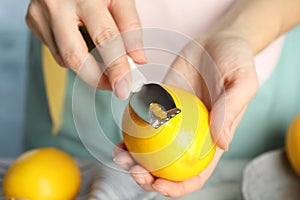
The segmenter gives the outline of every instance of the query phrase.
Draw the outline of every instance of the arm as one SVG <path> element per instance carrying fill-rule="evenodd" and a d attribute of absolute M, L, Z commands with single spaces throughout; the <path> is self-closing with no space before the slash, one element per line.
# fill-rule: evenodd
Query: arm
<path fill-rule="evenodd" d="M 112 90 L 119 98 L 124 99 L 129 95 L 129 89 L 131 84 L 131 80 L 129 76 L 125 76 L 130 70 L 126 55 L 128 53 L 136 63 L 145 63 L 146 59 L 143 51 L 136 49 L 141 48 L 142 44 L 141 26 L 135 4 L 135 0 L 113 0 L 109 1 L 101 0 L 89 0 L 85 1 L 69 0 L 60 1 L 58 0 L 31 0 L 27 11 L 26 20 L 27 24 L 33 33 L 48 47 L 56 61 L 59 65 L 72 69 L 82 79 L 90 85 L 102 89 Z M 105 66 L 101 68 L 91 54 L 89 54 L 86 44 L 79 30 L 80 26 L 85 26 L 88 32 L 101 55 Z M 129 39 L 123 41 L 122 32 L 133 32 L 133 36 Z"/>
<path fill-rule="evenodd" d="M 248 104 L 255 95 L 258 88 L 258 82 L 254 64 L 254 55 L 262 50 L 276 38 L 296 25 L 300 22 L 300 0 L 289 0 L 285 1 L 277 0 L 271 0 L 267 1 L 261 0 L 239 0 L 232 8 L 214 27 L 208 34 L 206 38 L 199 38 L 192 42 L 192 45 L 187 45 L 182 51 L 180 56 L 174 62 L 172 67 L 176 72 L 175 74 L 169 73 L 166 79 L 167 84 L 177 85 L 178 72 L 191 85 L 196 93 L 205 103 L 210 108 L 211 126 L 211 133 L 218 145 L 217 152 L 213 160 L 206 170 L 195 177 L 181 182 L 174 182 L 153 177 L 147 170 L 138 165 L 130 156 L 127 151 L 114 153 L 116 163 L 131 171 L 132 176 L 141 187 L 150 191 L 156 191 L 171 197 L 178 197 L 194 191 L 202 187 L 212 173 L 218 162 L 224 150 L 227 150 L 234 133 L 246 109 Z M 206 53 L 200 54 L 195 51 L 195 43 L 199 44 L 205 48 Z M 207 83 L 215 95 L 213 103 L 210 97 L 205 86 Z M 225 118 L 219 119 L 220 113 L 225 113 Z M 195 67 L 191 66 L 189 62 L 196 63 Z M 207 82 L 203 81 L 202 77 L 206 78 Z M 216 68 L 219 74 L 214 73 Z M 214 92 L 214 90 L 219 90 L 219 92 Z"/>
<path fill-rule="evenodd" d="M 273 0 L 269 1 L 255 0 L 247 1 L 249 0 L 239 0 L 233 7 L 226 15 L 223 19 L 218 22 L 214 27 L 211 32 L 213 33 L 221 31 L 227 31 L 246 39 L 249 43 L 253 50 L 254 54 L 258 53 L 262 50 L 275 39 L 279 36 L 283 34 L 295 26 L 300 23 L 300 0 L 288 0 L 284 1 L 280 0 Z"/>

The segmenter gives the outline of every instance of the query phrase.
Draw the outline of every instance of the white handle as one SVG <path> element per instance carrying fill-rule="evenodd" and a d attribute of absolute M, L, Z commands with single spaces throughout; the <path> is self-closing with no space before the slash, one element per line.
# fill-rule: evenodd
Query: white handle
<path fill-rule="evenodd" d="M 144 75 L 138 70 L 136 65 L 132 59 L 128 56 L 127 55 L 128 62 L 130 66 L 131 70 L 132 79 L 132 83 L 131 88 L 130 87 L 131 92 L 138 92 L 141 88 L 146 82 L 146 79 Z"/>

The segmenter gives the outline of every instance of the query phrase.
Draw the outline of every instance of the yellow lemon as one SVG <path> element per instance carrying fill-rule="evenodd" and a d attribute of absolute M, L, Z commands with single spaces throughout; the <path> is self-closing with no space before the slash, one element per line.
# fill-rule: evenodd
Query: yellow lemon
<path fill-rule="evenodd" d="M 18 198 L 23 198 L 33 200 L 69 200 L 74 199 L 80 187 L 81 180 L 80 171 L 76 163 L 71 156 L 59 149 L 45 147 L 47 148 L 41 148 L 28 151 L 23 154 L 12 163 L 5 176 L 3 182 L 3 192 L 4 196 Z"/>
<path fill-rule="evenodd" d="M 286 152 L 291 165 L 296 173 L 300 176 L 300 113 L 291 123 L 287 131 L 286 138 Z"/>
<path fill-rule="evenodd" d="M 211 138 L 209 127 L 209 116 L 208 111 L 202 102 L 194 95 L 187 91 L 177 87 L 162 85 L 169 92 L 178 108 L 182 111 L 157 129 L 156 129 L 138 117 L 132 108 L 128 104 L 123 116 L 122 126 L 124 142 L 128 150 L 135 160 L 149 171 L 154 176 L 174 181 L 181 181 L 196 176 L 208 166 L 214 155 L 216 148 Z"/>

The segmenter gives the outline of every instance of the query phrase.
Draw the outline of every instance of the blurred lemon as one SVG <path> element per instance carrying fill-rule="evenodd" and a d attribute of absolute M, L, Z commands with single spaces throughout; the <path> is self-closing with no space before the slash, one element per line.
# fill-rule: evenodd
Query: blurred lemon
<path fill-rule="evenodd" d="M 23 154 L 12 163 L 5 176 L 3 182 L 3 192 L 4 196 L 17 198 L 18 197 L 33 200 L 69 200 L 74 199 L 80 187 L 81 180 L 80 171 L 76 163 L 70 155 L 60 150 L 53 148 L 39 148 L 27 152 Z"/>
<path fill-rule="evenodd" d="M 300 113 L 291 123 L 287 131 L 286 138 L 286 152 L 289 160 L 295 172 L 300 176 Z"/>
<path fill-rule="evenodd" d="M 157 129 L 155 129 L 138 117 L 129 104 L 124 112 L 122 124 L 124 142 L 128 150 L 137 162 L 143 166 L 154 176 L 174 181 L 181 181 L 196 176 L 208 166 L 214 155 L 216 148 L 212 141 L 209 129 L 209 116 L 208 111 L 202 102 L 193 94 L 185 90 L 172 86 L 163 86 L 171 95 L 177 107 L 182 111 Z"/>

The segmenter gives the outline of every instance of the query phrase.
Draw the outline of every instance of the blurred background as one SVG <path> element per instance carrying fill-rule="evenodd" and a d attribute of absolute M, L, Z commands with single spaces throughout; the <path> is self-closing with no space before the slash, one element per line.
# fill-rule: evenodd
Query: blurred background
<path fill-rule="evenodd" d="M 26 77 L 26 66 L 28 32 L 29 32 L 25 22 L 25 14 L 29 0 L 1 0 L 0 3 L 0 158 L 5 157 L 14 157 L 18 155 L 22 152 L 23 136 L 22 130 L 23 126 L 24 100 Z"/>

